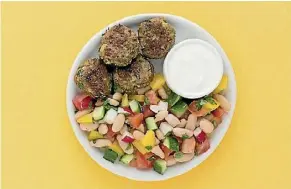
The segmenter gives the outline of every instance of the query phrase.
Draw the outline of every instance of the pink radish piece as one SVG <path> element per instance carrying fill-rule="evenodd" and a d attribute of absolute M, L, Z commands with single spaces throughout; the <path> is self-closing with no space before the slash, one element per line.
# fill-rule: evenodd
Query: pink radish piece
<path fill-rule="evenodd" d="M 122 136 L 122 140 L 121 138 L 122 141 L 127 143 L 131 143 L 135 140 L 132 134 L 127 131 L 125 131 Z"/>

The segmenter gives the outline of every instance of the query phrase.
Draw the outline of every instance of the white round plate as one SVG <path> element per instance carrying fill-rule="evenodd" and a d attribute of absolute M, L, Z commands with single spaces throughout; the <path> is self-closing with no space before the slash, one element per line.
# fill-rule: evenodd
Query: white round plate
<path fill-rule="evenodd" d="M 214 151 L 221 141 L 229 127 L 234 111 L 236 100 L 236 85 L 234 73 L 229 60 L 221 47 L 215 39 L 205 30 L 198 25 L 182 17 L 166 14 L 140 14 L 137 15 L 126 17 L 107 26 L 93 36 L 82 49 L 76 58 L 70 71 L 67 85 L 66 98 L 66 103 L 69 119 L 76 137 L 89 155 L 93 159 L 100 165 L 113 173 L 130 179 L 142 181 L 156 181 L 169 179 L 182 174 L 194 168 L 206 159 Z M 74 75 L 79 65 L 89 58 L 98 56 L 97 52 L 102 34 L 109 28 L 117 24 L 122 24 L 134 29 L 137 30 L 138 24 L 145 20 L 149 19 L 155 17 L 163 17 L 172 25 L 173 25 L 176 31 L 176 44 L 186 39 L 195 38 L 207 41 L 215 47 L 222 57 L 224 64 L 224 72 L 229 78 L 228 87 L 226 93 L 226 97 L 230 102 L 232 106 L 230 112 L 224 116 L 222 122 L 212 135 L 210 141 L 211 147 L 207 152 L 186 163 L 176 165 L 168 168 L 164 175 L 160 175 L 152 170 L 140 170 L 123 165 L 119 163 L 112 164 L 103 158 L 103 152 L 101 152 L 97 149 L 90 146 L 85 132 L 81 131 L 77 123 L 74 118 L 74 111 L 75 109 L 72 100 L 76 94 L 80 92 L 74 82 Z M 154 64 L 156 72 L 162 72 L 162 60 L 150 61 Z"/>

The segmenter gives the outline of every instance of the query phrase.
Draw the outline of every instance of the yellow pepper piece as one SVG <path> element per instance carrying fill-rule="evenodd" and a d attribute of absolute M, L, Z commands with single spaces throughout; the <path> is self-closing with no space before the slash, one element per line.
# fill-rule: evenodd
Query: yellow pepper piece
<path fill-rule="evenodd" d="M 135 140 L 132 144 L 134 145 L 134 146 L 140 153 L 145 154 L 148 152 L 149 152 L 142 144 L 140 141 Z"/>
<path fill-rule="evenodd" d="M 129 107 L 128 95 L 126 94 L 125 93 L 122 97 L 121 107 Z"/>
<path fill-rule="evenodd" d="M 223 75 L 222 79 L 221 80 L 219 85 L 218 86 L 213 92 L 215 94 L 219 93 L 227 88 L 228 82 L 228 76 L 227 75 Z"/>
<path fill-rule="evenodd" d="M 218 108 L 220 105 L 220 103 L 214 99 L 212 100 L 216 103 L 212 103 L 208 102 L 202 106 L 205 108 L 208 110 L 209 110 L 209 112 L 214 110 Z"/>
<path fill-rule="evenodd" d="M 119 145 L 117 141 L 114 141 L 113 143 L 109 148 L 117 153 L 118 153 L 121 157 L 124 153 L 122 149 Z"/>
<path fill-rule="evenodd" d="M 77 120 L 78 123 L 93 123 L 92 113 L 88 114 L 87 114 L 83 116 L 78 119 Z"/>
<path fill-rule="evenodd" d="M 153 130 L 148 130 L 146 134 L 145 135 L 141 140 L 142 145 L 147 148 L 147 147 L 149 148 L 154 147 L 155 143 L 155 134 Z"/>
<path fill-rule="evenodd" d="M 165 79 L 162 74 L 155 74 L 153 79 L 151 83 L 150 84 L 151 88 L 154 90 L 156 90 L 162 88 L 165 83 Z"/>
<path fill-rule="evenodd" d="M 130 95 L 129 98 L 131 100 L 135 100 L 139 102 L 144 102 L 145 98 L 145 95 Z"/>
<path fill-rule="evenodd" d="M 90 141 L 102 138 L 104 137 L 97 131 L 93 130 L 92 132 L 91 130 L 88 136 L 88 140 Z"/>

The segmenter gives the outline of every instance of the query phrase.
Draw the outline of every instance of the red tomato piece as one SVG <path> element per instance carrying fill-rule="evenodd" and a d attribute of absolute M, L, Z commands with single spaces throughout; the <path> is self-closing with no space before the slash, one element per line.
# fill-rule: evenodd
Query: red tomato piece
<path fill-rule="evenodd" d="M 188 107 L 188 109 L 191 113 L 196 115 L 198 117 L 205 116 L 208 112 L 208 110 L 207 109 L 203 107 L 199 110 L 197 109 L 196 104 L 197 101 L 194 100 Z"/>
<path fill-rule="evenodd" d="M 137 163 L 136 167 L 139 169 L 147 169 L 152 168 L 153 164 L 153 161 L 148 160 L 148 158 L 149 158 L 153 155 L 152 153 L 148 153 L 144 154 L 144 155 L 137 151 L 136 152 L 136 163 Z"/>
<path fill-rule="evenodd" d="M 204 142 L 200 144 L 199 142 L 196 146 L 196 150 L 195 148 L 196 151 L 196 154 L 199 155 L 204 153 L 210 148 L 210 144 L 208 139 L 206 138 Z"/>
<path fill-rule="evenodd" d="M 115 138 L 115 136 L 118 134 L 112 131 L 112 126 L 108 126 L 108 131 L 106 135 L 106 139 L 107 138 L 112 142 L 114 142 Z"/>
<path fill-rule="evenodd" d="M 219 118 L 223 116 L 224 112 L 225 111 L 221 108 L 219 107 L 213 111 L 212 112 L 213 116 L 218 117 Z"/>
<path fill-rule="evenodd" d="M 142 113 L 138 113 L 138 114 L 131 116 L 128 117 L 129 125 L 130 123 L 131 127 L 136 128 L 138 128 L 143 121 L 144 116 L 143 115 Z"/>
<path fill-rule="evenodd" d="M 136 159 L 134 159 L 130 161 L 129 166 L 133 167 L 137 167 L 137 163 Z"/>
<path fill-rule="evenodd" d="M 150 105 L 147 105 L 143 106 L 143 112 L 144 118 L 151 117 L 155 115 L 155 113 L 154 112 L 150 110 Z"/>
<path fill-rule="evenodd" d="M 157 105 L 159 101 L 160 100 L 155 92 L 156 91 L 151 90 L 149 91 L 144 95 L 148 98 L 150 104 L 155 105 Z"/>
<path fill-rule="evenodd" d="M 168 160 L 170 155 L 173 151 L 168 148 L 162 144 L 161 143 L 160 147 L 164 153 L 165 155 L 165 160 Z"/>
<path fill-rule="evenodd" d="M 77 110 L 81 110 L 88 109 L 88 108 L 90 104 L 91 102 L 92 104 L 92 98 L 89 96 L 85 94 L 78 94 L 80 95 L 76 95 L 73 100 L 73 103 L 77 109 Z"/>

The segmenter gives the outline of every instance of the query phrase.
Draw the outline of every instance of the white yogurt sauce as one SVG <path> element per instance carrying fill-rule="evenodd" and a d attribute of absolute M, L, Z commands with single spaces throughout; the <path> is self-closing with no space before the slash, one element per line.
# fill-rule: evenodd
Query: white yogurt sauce
<path fill-rule="evenodd" d="M 189 39 L 184 41 L 183 41 L 173 47 L 166 57 L 164 64 L 164 74 L 166 78 L 167 83 L 172 90 L 178 94 L 186 98 L 198 98 L 208 94 L 212 92 L 218 85 L 222 77 L 223 73 L 223 62 L 221 57 L 214 47 L 208 43 L 204 41 L 197 39 Z"/>

